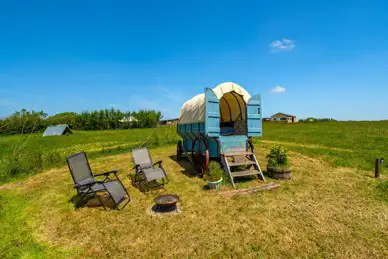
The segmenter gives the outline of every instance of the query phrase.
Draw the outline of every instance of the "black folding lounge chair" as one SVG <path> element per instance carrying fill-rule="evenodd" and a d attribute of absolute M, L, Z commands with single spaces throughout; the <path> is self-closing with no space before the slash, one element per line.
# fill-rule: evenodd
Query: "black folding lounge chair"
<path fill-rule="evenodd" d="M 164 185 L 168 183 L 168 178 L 166 173 L 162 165 L 162 161 L 160 161 L 153 163 L 147 148 L 138 148 L 132 150 L 132 155 L 135 172 L 135 176 L 131 179 L 136 187 L 139 187 L 142 192 L 145 192 L 153 189 L 164 188 Z M 158 164 L 158 167 L 153 167 Z"/>
<path fill-rule="evenodd" d="M 97 192 L 106 192 L 111 198 L 115 205 L 115 209 L 119 209 L 119 204 L 124 200 L 126 195 L 128 196 L 128 200 L 121 209 L 125 207 L 130 201 L 130 197 L 127 191 L 120 180 L 117 175 L 118 171 L 116 170 L 98 174 L 93 175 L 85 152 L 81 152 L 70 156 L 67 159 L 68 166 L 75 184 L 74 187 L 77 191 L 79 196 L 79 199 L 75 206 L 78 208 L 81 202 L 87 199 L 95 197 Z M 105 205 L 97 194 L 97 198 L 106 211 Z M 102 176 L 106 177 L 101 181 L 97 180 L 93 177 L 98 177 Z M 114 174 L 115 179 L 110 179 L 110 174 Z"/>

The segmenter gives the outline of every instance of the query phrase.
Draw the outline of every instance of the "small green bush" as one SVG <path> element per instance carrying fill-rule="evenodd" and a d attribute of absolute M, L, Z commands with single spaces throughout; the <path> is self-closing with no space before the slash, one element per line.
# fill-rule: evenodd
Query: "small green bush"
<path fill-rule="evenodd" d="M 215 161 L 211 161 L 209 164 L 209 170 L 204 175 L 204 179 L 211 182 L 215 182 L 221 179 L 223 175 L 223 171 L 224 172 L 220 164 L 221 163 L 219 163 Z"/>
<path fill-rule="evenodd" d="M 273 147 L 272 147 L 269 154 L 267 155 L 268 163 L 271 166 L 284 166 L 288 165 L 288 156 L 287 152 L 289 152 L 284 148 L 280 146 L 275 146 Z"/>
<path fill-rule="evenodd" d="M 63 164 L 64 160 L 58 152 L 54 151 L 51 151 L 46 153 L 43 160 L 43 164 L 44 168 L 48 168 L 58 166 L 62 164 Z"/>

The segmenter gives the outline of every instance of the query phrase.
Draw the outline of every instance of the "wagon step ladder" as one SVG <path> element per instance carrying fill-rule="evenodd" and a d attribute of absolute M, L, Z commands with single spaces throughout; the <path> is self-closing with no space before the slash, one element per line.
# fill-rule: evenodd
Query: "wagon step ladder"
<path fill-rule="evenodd" d="M 221 153 L 221 161 L 225 171 L 229 176 L 232 184 L 235 189 L 236 187 L 234 182 L 234 178 L 239 177 L 255 175 L 263 181 L 266 182 L 260 166 L 253 152 L 245 151 L 240 151 L 238 152 Z M 243 170 L 230 170 L 233 166 L 235 169 L 239 169 L 240 166 L 247 167 L 254 167 L 250 169 L 243 168 Z"/>

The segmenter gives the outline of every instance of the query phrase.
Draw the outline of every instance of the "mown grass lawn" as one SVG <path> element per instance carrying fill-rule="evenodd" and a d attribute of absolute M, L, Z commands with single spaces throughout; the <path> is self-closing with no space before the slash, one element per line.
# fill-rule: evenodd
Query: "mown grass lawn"
<path fill-rule="evenodd" d="M 173 160 L 175 146 L 152 149 L 151 154 L 155 160 L 162 159 L 170 178 L 166 192 L 178 194 L 181 198 L 180 206 L 181 214 L 160 217 L 147 214 L 157 193 L 146 195 L 132 187 L 126 175 L 132 166 L 129 153 L 93 159 L 91 165 L 95 173 L 116 168 L 121 170 L 120 176 L 130 193 L 132 200 L 124 210 L 106 212 L 101 208 L 83 208 L 76 211 L 69 201 L 74 195 L 71 177 L 66 167 L 46 171 L 19 182 L 0 186 L 1 210 L 0 218 L 3 229 L 0 233 L 0 257 L 52 257 L 56 258 L 79 257 L 143 257 L 242 257 L 247 258 L 268 257 L 272 258 L 301 257 L 388 258 L 388 231 L 386 222 L 388 215 L 388 205 L 386 197 L 376 186 L 382 182 L 368 176 L 369 172 L 348 168 L 333 167 L 322 160 L 291 153 L 291 159 L 294 172 L 292 181 L 281 182 L 281 187 L 277 190 L 227 198 L 220 195 L 228 186 L 218 191 L 209 191 L 204 188 L 205 182 L 199 178 L 186 176 L 187 164 L 179 164 Z M 264 168 L 267 149 L 259 147 L 255 151 Z"/>
<path fill-rule="evenodd" d="M 383 165 L 382 180 L 372 179 L 375 157 L 388 157 L 388 122 L 330 122 L 287 125 L 264 123 L 264 135 L 261 141 L 256 139 L 256 152 L 263 168 L 269 147 L 279 144 L 291 150 L 291 159 L 294 172 L 292 181 L 281 182 L 281 187 L 276 190 L 229 198 L 221 196 L 220 192 L 229 190 L 230 186 L 226 185 L 219 191 L 206 190 L 204 181 L 199 178 L 186 176 L 188 164 L 179 164 L 172 159 L 175 154 L 174 144 L 178 138 L 174 128 L 165 128 L 138 130 L 122 130 L 95 132 L 76 132 L 71 136 L 44 138 L 37 134 L 22 136 L 0 137 L 0 161 L 11 154 L 20 154 L 21 167 L 25 163 L 35 163 L 34 154 L 59 153 L 59 161 L 45 156 L 38 157 L 51 163 L 38 160 L 40 167 L 25 171 L 24 177 L 11 175 L 11 182 L 0 185 L 0 257 L 10 258 L 19 257 L 29 258 L 140 257 L 300 257 L 388 258 L 388 230 L 386 222 L 388 215 L 388 204 L 387 163 Z M 91 160 L 91 165 L 95 173 L 116 168 L 121 170 L 120 175 L 130 193 L 132 200 L 124 210 L 106 212 L 99 208 L 85 208 L 75 211 L 70 199 L 75 195 L 70 175 L 63 160 L 68 154 L 86 150 Z M 171 179 L 166 192 L 178 194 L 181 198 L 181 214 L 161 217 L 157 217 L 147 214 L 157 193 L 145 195 L 133 188 L 127 176 L 131 167 L 130 149 L 139 146 L 150 146 L 154 160 L 162 159 Z M 260 184 L 255 180 L 239 182 L 240 188 Z M 44 170 L 38 174 L 32 173 Z"/>

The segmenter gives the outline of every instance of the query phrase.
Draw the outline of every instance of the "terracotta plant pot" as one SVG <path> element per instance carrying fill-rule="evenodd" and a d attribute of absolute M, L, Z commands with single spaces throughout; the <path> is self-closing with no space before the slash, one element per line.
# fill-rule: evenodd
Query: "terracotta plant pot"
<path fill-rule="evenodd" d="M 280 179 L 278 180 L 287 179 L 291 179 L 291 173 L 292 169 L 290 167 L 286 167 L 282 168 L 283 167 L 272 166 L 268 165 L 267 168 L 267 172 L 269 176 L 275 179 Z"/>

